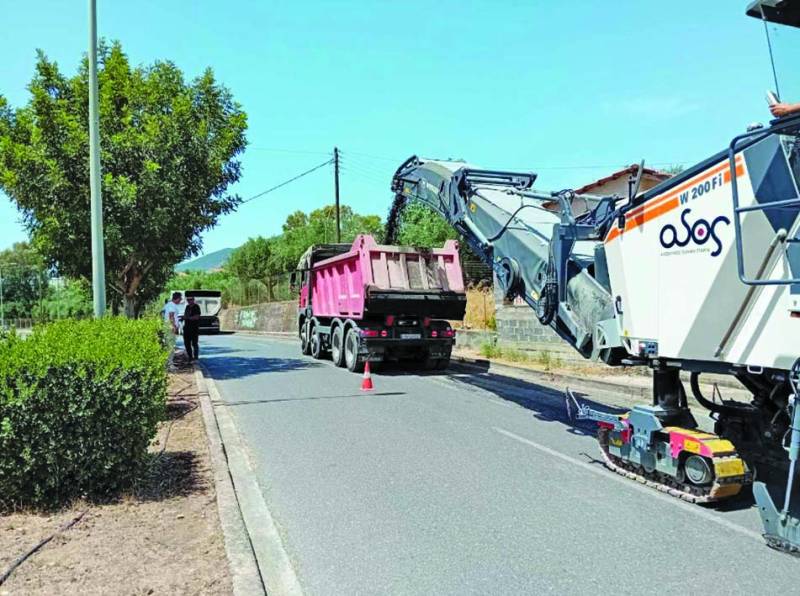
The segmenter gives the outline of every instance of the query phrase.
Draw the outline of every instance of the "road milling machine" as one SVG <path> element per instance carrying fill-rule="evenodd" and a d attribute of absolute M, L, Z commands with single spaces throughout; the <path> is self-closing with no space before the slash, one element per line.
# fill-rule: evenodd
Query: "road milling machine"
<path fill-rule="evenodd" d="M 800 351 L 800 113 L 754 127 L 735 137 L 726 149 L 645 192 L 639 192 L 639 180 L 632 180 L 628 196 L 597 196 L 566 190 L 547 192 L 534 189 L 536 174 L 479 169 L 464 162 L 409 158 L 397 169 L 391 185 L 395 196 L 386 230 L 391 243 L 405 204 L 415 200 L 438 212 L 459 232 L 475 254 L 492 266 L 497 282 L 509 298 L 521 298 L 535 311 L 536 317 L 587 358 L 598 359 L 611 366 L 646 366 L 653 370 L 653 401 L 619 416 L 578 405 L 578 417 L 598 421 L 598 437 L 606 465 L 614 471 L 691 502 L 706 503 L 732 497 L 753 483 L 755 469 L 772 458 L 792 462 L 782 510 L 775 507 L 766 486 L 758 482 L 753 489 L 769 546 L 800 553 L 800 518 L 788 508 L 795 462 L 800 451 Z M 765 0 L 748 6 L 748 14 L 772 23 L 800 27 L 800 0 Z M 701 374 L 733 375 L 753 396 L 749 403 L 701 392 Z M 714 434 L 701 431 L 688 405 L 681 374 L 688 375 L 691 393 L 714 419 Z"/>

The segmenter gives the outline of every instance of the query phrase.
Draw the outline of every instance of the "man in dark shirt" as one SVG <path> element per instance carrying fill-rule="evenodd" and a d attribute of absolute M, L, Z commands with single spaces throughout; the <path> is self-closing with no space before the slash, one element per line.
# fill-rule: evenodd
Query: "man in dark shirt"
<path fill-rule="evenodd" d="M 187 355 L 190 362 L 199 358 L 199 329 L 201 313 L 200 307 L 195 301 L 194 296 L 187 296 L 187 305 L 184 312 L 183 319 L 183 330 L 184 342 Z"/>

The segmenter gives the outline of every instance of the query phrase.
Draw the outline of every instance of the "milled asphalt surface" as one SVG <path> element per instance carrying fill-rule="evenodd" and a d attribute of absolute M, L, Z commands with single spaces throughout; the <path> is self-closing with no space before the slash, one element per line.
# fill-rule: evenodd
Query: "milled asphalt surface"
<path fill-rule="evenodd" d="M 304 591 L 308 594 L 573 594 L 796 593 L 800 561 L 767 548 L 759 537 L 760 521 L 747 497 L 720 510 L 686 504 L 608 472 L 598 461 L 593 425 L 567 421 L 561 389 L 474 373 L 418 374 L 411 370 L 393 369 L 373 375 L 376 388 L 372 393 L 359 392 L 360 378 L 331 364 L 300 355 L 297 342 L 235 335 L 201 338 L 202 357 L 223 398 L 216 406 L 231 412 L 254 465 L 257 478 Z M 612 404 L 614 395 L 600 396 Z"/>

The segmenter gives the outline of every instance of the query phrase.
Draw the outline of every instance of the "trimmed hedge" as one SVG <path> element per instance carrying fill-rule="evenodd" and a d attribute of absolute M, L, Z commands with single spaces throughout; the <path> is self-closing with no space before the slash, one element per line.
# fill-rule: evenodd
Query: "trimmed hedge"
<path fill-rule="evenodd" d="M 147 460 L 147 449 L 165 415 L 168 348 L 163 324 L 156 319 L 135 321 L 118 318 L 106 318 L 101 320 L 61 321 L 37 328 L 26 340 L 12 334 L 0 339 L 0 508 L 60 506 L 77 497 L 103 498 L 131 485 Z"/>

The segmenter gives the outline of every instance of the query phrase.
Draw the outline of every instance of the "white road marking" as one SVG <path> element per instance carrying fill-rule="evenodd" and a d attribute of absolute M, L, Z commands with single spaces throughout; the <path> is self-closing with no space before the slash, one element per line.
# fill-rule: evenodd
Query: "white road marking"
<path fill-rule="evenodd" d="M 681 509 L 686 512 L 697 516 L 755 540 L 763 544 L 763 538 L 760 534 L 716 515 L 698 506 L 687 503 L 676 498 L 665 495 L 652 488 L 647 487 L 609 471 L 605 468 L 600 468 L 579 460 L 538 443 L 501 428 L 492 427 L 494 431 L 512 439 L 525 444 L 551 456 L 595 474 L 620 483 L 631 489 L 646 493 L 649 497 L 659 499 Z"/>

